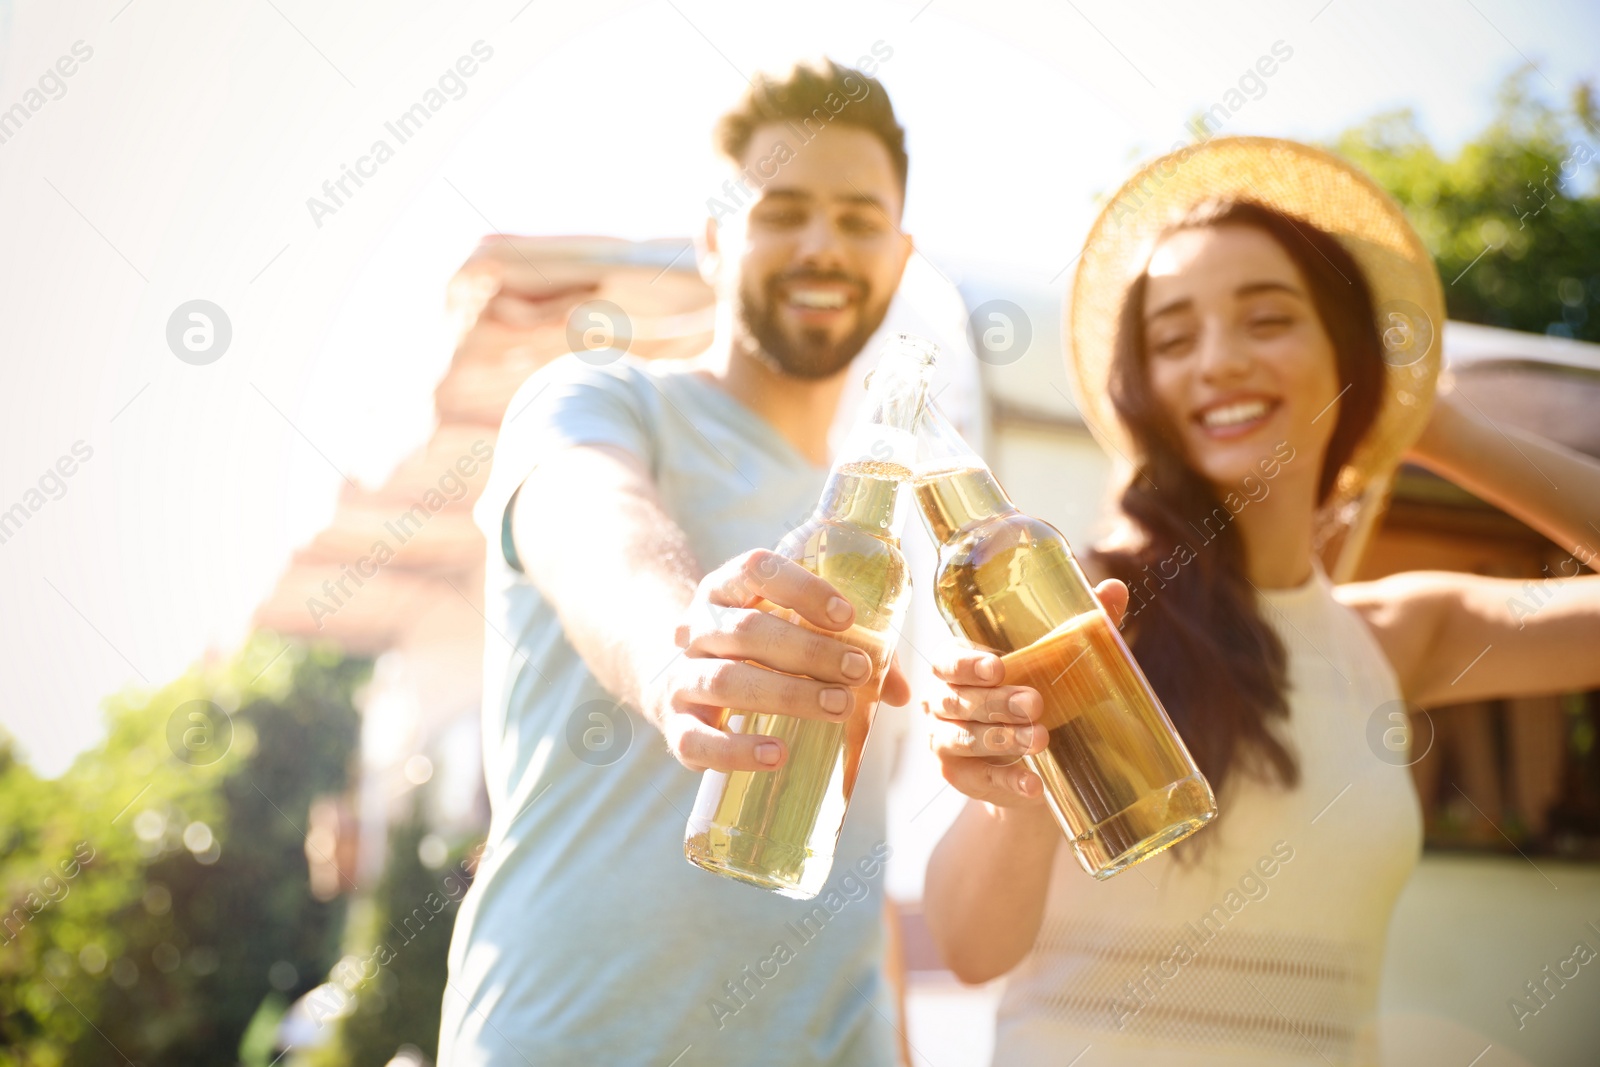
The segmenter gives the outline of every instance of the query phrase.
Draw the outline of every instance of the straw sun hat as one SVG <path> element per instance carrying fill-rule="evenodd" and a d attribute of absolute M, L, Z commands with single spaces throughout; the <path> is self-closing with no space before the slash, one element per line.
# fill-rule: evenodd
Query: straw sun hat
<path fill-rule="evenodd" d="M 1441 360 L 1440 330 L 1445 320 L 1442 287 L 1430 256 L 1395 201 L 1359 169 L 1327 152 L 1287 140 L 1256 137 L 1218 138 L 1168 154 L 1143 167 L 1112 197 L 1091 228 L 1075 276 L 1067 325 L 1073 383 L 1082 413 L 1096 436 L 1127 458 L 1134 448 L 1115 414 L 1107 388 L 1119 309 L 1130 283 L 1143 271 L 1158 234 L 1203 200 L 1218 198 L 1251 200 L 1309 222 L 1336 236 L 1362 267 L 1372 292 L 1387 370 L 1387 386 L 1380 415 L 1339 477 L 1338 500 L 1352 501 L 1370 487 L 1383 486 L 1427 421 Z"/>

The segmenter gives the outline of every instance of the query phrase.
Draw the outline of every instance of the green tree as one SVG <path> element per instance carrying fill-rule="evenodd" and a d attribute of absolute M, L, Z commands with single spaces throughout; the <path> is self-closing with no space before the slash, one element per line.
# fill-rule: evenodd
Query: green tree
<path fill-rule="evenodd" d="M 1500 89 L 1495 114 L 1483 132 L 1450 159 L 1442 158 L 1419 129 L 1415 115 L 1408 110 L 1378 116 L 1342 134 L 1332 148 L 1363 167 L 1403 205 L 1435 259 L 1444 283 L 1448 314 L 1452 319 L 1600 342 L 1600 194 L 1600 121 L 1590 86 L 1580 83 L 1566 108 L 1555 108 L 1530 91 L 1530 69 L 1511 75 Z"/>
<path fill-rule="evenodd" d="M 344 1008 L 331 1044 L 308 1059 L 308 1067 L 347 1067 L 388 1062 L 403 1045 L 412 1045 L 430 1059 L 437 1046 L 446 984 L 448 950 L 457 912 L 476 866 L 477 849 L 475 841 L 445 854 L 445 846 L 437 837 L 431 840 L 420 790 L 413 794 L 412 817 L 392 827 L 383 878 L 348 926 L 346 956 L 329 980 L 339 991 L 333 995 Z M 425 863 L 422 855 L 431 848 L 439 851 Z M 313 1015 L 318 1011 L 314 994 Z"/>
<path fill-rule="evenodd" d="M 9 907 L 0 948 L 0 1066 L 65 1067 L 125 1062 L 216 1065 L 234 1063 L 246 1025 L 270 992 L 290 997 L 314 984 L 334 961 L 342 909 L 310 897 L 303 831 L 313 797 L 345 788 L 359 724 L 352 693 L 367 678 L 370 665 L 327 648 L 306 648 L 263 633 L 228 661 L 204 664 L 156 692 L 129 690 L 107 701 L 107 737 L 56 780 L 40 780 L 6 750 L 0 750 L 0 808 L 6 815 L 0 871 L 0 902 Z"/>

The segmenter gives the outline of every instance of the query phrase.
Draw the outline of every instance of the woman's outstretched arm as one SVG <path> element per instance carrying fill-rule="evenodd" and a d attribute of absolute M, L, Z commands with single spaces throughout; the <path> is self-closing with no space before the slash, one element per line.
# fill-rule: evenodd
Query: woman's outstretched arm
<path fill-rule="evenodd" d="M 1569 556 L 1535 580 L 1503 580 L 1450 572 L 1414 572 L 1341 587 L 1338 597 L 1365 617 L 1394 665 L 1407 699 L 1425 705 L 1600 688 L 1600 577 L 1582 574 L 1600 564 L 1600 463 L 1531 434 L 1491 423 L 1456 398 L 1442 397 L 1411 458 L 1514 516 L 1557 543 Z"/>
<path fill-rule="evenodd" d="M 1042 781 L 1021 762 L 1021 755 L 1041 752 L 1048 743 L 1047 730 L 1037 725 L 1044 703 L 1035 689 L 1005 684 L 1002 659 L 989 653 L 965 652 L 950 663 L 935 665 L 935 673 L 948 687 L 938 707 L 926 706 L 932 748 L 948 783 L 971 798 L 929 859 L 924 891 L 924 915 L 944 963 L 963 981 L 976 984 L 998 977 L 1019 963 L 1032 947 L 1044 916 L 1054 855 L 1064 838 L 1044 802 Z M 1095 591 L 1114 623 L 1121 620 L 1129 597 L 1121 581 L 1101 582 Z"/>
<path fill-rule="evenodd" d="M 1340 586 L 1336 597 L 1365 618 L 1394 668 L 1405 698 L 1425 707 L 1488 699 L 1558 694 L 1600 688 L 1600 576 L 1554 577 L 1533 581 L 1487 578 L 1462 572 L 1402 572 L 1378 581 Z"/>
<path fill-rule="evenodd" d="M 1491 422 L 1458 392 L 1440 395 L 1426 429 L 1408 458 L 1526 523 L 1581 561 L 1600 552 L 1600 462 L 1526 431 Z"/>
<path fill-rule="evenodd" d="M 1034 777 L 1032 803 L 1002 806 L 970 799 L 931 855 L 926 874 L 923 906 L 930 933 L 945 964 L 961 981 L 976 984 L 1001 976 L 1018 964 L 1032 947 L 1044 915 L 1054 853 L 1063 836 L 1039 796 L 1040 785 Z"/>

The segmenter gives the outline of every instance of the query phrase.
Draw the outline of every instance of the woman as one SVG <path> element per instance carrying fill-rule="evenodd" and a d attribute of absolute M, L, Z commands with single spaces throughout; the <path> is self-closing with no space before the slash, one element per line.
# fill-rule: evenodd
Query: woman
<path fill-rule="evenodd" d="M 1373 1062 L 1377 987 L 1389 917 L 1420 852 L 1420 811 L 1404 756 L 1376 742 L 1404 720 L 1402 700 L 1422 705 L 1600 688 L 1600 577 L 1573 578 L 1536 613 L 1519 608 L 1522 584 L 1441 571 L 1333 587 L 1317 562 L 1320 539 L 1406 456 L 1503 508 L 1586 562 L 1600 540 L 1600 464 L 1534 437 L 1492 425 L 1446 397 L 1430 409 L 1443 307 L 1431 262 L 1391 199 L 1334 156 L 1287 142 L 1243 138 L 1214 141 L 1147 167 L 1112 200 L 1091 233 L 1074 288 L 1071 324 L 1075 378 L 1086 419 L 1134 468 L 1120 499 L 1121 536 L 1084 561 L 1113 615 L 1127 612 L 1124 633 L 1218 797 L 1219 817 L 1185 843 L 1103 884 L 1080 871 L 1043 803 L 1040 781 L 1016 757 L 1045 748 L 1044 728 L 996 729 L 989 710 L 1002 705 L 1036 720 L 1043 707 L 1034 691 L 1004 685 L 999 658 L 974 651 L 938 670 L 950 689 L 929 723 L 945 779 L 972 798 L 931 857 L 925 889 L 926 918 L 949 967 L 969 983 L 1011 973 L 999 1012 L 996 1064 L 1336 1064 Z"/>

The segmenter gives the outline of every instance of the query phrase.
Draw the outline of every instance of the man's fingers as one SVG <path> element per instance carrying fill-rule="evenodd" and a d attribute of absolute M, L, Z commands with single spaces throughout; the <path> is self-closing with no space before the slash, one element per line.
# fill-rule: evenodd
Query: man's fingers
<path fill-rule="evenodd" d="M 1114 627 L 1120 628 L 1129 600 L 1129 591 L 1124 583 L 1116 579 L 1109 579 L 1096 586 L 1095 593 L 1108 615 Z"/>
<path fill-rule="evenodd" d="M 747 663 L 714 659 L 689 659 L 690 666 L 676 687 L 677 699 L 687 704 L 736 709 L 749 714 L 776 714 L 838 722 L 848 719 L 855 707 L 855 696 L 849 687 L 780 673 Z"/>
<path fill-rule="evenodd" d="M 911 688 L 897 652 L 893 658 L 885 675 L 880 694 L 880 702 L 895 707 L 902 707 L 909 703 L 911 696 Z"/>
<path fill-rule="evenodd" d="M 754 550 L 735 557 L 710 576 L 709 595 L 712 604 L 733 607 L 749 607 L 761 600 L 792 610 L 812 625 L 831 631 L 845 630 L 854 620 L 854 609 L 829 583 L 795 563 L 769 550 Z"/>
<path fill-rule="evenodd" d="M 704 709 L 708 714 L 675 713 L 663 724 L 670 751 L 689 771 L 749 771 L 772 770 L 782 765 L 787 756 L 786 746 L 777 738 L 759 735 L 732 734 L 718 728 L 706 720 L 716 710 Z"/>
<path fill-rule="evenodd" d="M 720 659 L 752 661 L 772 670 L 809 676 L 820 681 L 862 685 L 870 678 L 874 664 L 865 652 L 766 612 L 751 608 L 723 608 L 710 614 L 709 625 L 692 629 L 685 646 L 691 656 L 707 656 Z"/>

